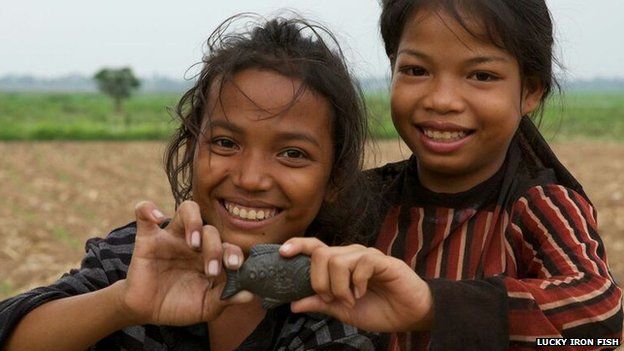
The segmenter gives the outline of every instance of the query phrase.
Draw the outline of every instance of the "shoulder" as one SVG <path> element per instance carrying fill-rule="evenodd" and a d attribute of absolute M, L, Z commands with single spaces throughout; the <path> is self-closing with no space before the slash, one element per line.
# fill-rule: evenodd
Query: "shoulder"
<path fill-rule="evenodd" d="M 86 245 L 86 250 L 101 246 L 110 246 L 112 247 L 122 245 L 134 244 L 135 240 L 136 232 L 136 222 L 130 222 L 130 223 L 112 230 L 113 231 L 109 232 L 105 238 L 97 237 L 92 238 L 87 240 Z"/>
<path fill-rule="evenodd" d="M 563 205 L 567 207 L 591 207 L 590 202 L 585 197 L 574 190 L 559 184 L 545 184 L 530 187 L 524 191 L 515 203 L 516 205 L 521 204 L 527 204 L 529 205 L 533 203 L 539 204 L 544 203 L 559 207 Z"/>
<path fill-rule="evenodd" d="M 527 189 L 514 203 L 511 211 L 512 221 L 516 222 L 521 221 L 527 224 L 534 223 L 534 224 L 548 227 L 555 226 L 563 226 L 572 228 L 577 227 L 597 227 L 596 220 L 596 211 L 588 199 L 574 190 L 559 184 L 547 184 L 534 186 Z"/>
<path fill-rule="evenodd" d="M 122 270 L 127 268 L 130 263 L 135 241 L 136 233 L 136 222 L 132 222 L 113 230 L 105 238 L 97 237 L 87 240 L 85 247 L 86 254 L 85 261 L 91 257 L 95 258 L 102 265 L 106 267 L 114 267 Z M 110 264 L 104 264 L 106 260 Z"/>

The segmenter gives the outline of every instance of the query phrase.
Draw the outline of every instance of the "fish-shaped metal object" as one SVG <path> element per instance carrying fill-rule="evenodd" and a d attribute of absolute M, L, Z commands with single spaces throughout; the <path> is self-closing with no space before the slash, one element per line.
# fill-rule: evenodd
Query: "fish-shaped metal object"
<path fill-rule="evenodd" d="M 262 306 L 266 309 L 306 297 L 314 294 L 310 279 L 310 258 L 305 255 L 299 255 L 289 258 L 282 257 L 278 250 L 281 245 L 273 244 L 259 244 L 252 247 L 248 258 L 237 271 L 227 270 L 227 281 L 221 295 L 221 299 L 226 299 L 234 295 L 242 290 L 246 290 L 262 297 Z"/>

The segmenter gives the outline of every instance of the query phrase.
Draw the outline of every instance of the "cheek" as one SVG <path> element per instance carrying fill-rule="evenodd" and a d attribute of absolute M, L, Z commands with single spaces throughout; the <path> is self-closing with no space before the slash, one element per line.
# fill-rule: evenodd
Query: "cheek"
<path fill-rule="evenodd" d="M 408 100 L 404 93 L 403 93 L 399 87 L 393 86 L 390 97 L 390 104 L 392 115 L 393 121 L 398 122 L 404 117 L 407 111 L 408 107 Z"/>
<path fill-rule="evenodd" d="M 324 199 L 327 191 L 329 175 L 317 172 L 307 174 L 293 175 L 287 177 L 283 183 L 283 188 L 290 196 L 292 203 L 292 207 L 291 218 L 298 219 L 307 222 L 306 227 L 315 218 Z"/>
<path fill-rule="evenodd" d="M 418 108 L 422 94 L 417 90 L 420 88 L 413 86 L 409 86 L 403 83 L 398 82 L 393 84 L 390 94 L 390 106 L 392 119 L 397 129 L 408 128 L 412 122 L 412 117 Z"/>
<path fill-rule="evenodd" d="M 489 97 L 482 97 L 472 100 L 476 102 L 471 106 L 475 112 L 474 115 L 478 117 L 478 122 L 482 128 L 490 130 L 503 132 L 513 130 L 519 121 L 520 113 L 520 100 L 512 98 L 514 92 L 507 92 L 507 94 L 494 94 Z M 487 104 L 479 103 L 484 100 L 489 102 Z"/>
<path fill-rule="evenodd" d="M 201 155 L 199 155 L 193 165 L 193 195 L 195 199 L 205 199 L 222 178 L 227 171 L 226 165 L 217 158 L 219 157 L 210 157 L 208 153 Z"/>

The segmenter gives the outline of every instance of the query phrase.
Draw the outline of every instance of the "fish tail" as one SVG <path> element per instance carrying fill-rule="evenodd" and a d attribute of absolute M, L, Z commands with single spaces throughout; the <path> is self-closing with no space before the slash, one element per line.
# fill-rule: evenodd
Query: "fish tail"
<path fill-rule="evenodd" d="M 233 270 L 226 270 L 226 274 L 227 278 L 226 283 L 221 294 L 220 299 L 223 300 L 227 299 L 233 296 L 242 290 L 238 280 L 238 272 Z"/>

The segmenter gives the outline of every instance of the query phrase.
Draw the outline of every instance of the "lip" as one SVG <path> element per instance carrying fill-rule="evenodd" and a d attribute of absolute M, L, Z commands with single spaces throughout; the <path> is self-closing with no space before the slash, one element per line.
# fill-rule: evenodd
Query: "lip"
<path fill-rule="evenodd" d="M 433 153 L 440 154 L 449 154 L 457 151 L 463 147 L 466 143 L 472 139 L 473 135 L 474 129 L 466 128 L 459 125 L 447 122 L 433 121 L 427 121 L 425 122 L 415 123 L 414 126 L 417 131 L 420 141 L 427 150 Z M 424 129 L 433 129 L 442 132 L 464 132 L 468 134 L 461 139 L 454 141 L 436 141 L 428 137 L 424 133 Z"/>
<path fill-rule="evenodd" d="M 469 128 L 459 125 L 444 121 L 440 121 L 431 120 L 427 121 L 419 122 L 413 124 L 418 128 L 433 129 L 440 131 L 457 132 L 463 131 L 462 132 L 470 133 L 474 131 L 474 129 Z"/>
<path fill-rule="evenodd" d="M 224 224 L 240 230 L 248 231 L 259 230 L 275 222 L 282 214 L 283 210 L 279 207 L 262 201 L 229 198 L 225 199 L 216 200 L 217 206 L 217 211 L 220 217 L 224 220 Z M 251 220 L 245 220 L 234 216 L 228 212 L 223 203 L 223 200 L 236 203 L 248 207 L 254 207 L 277 208 L 281 210 L 272 217 L 268 219 L 249 221 Z"/>

